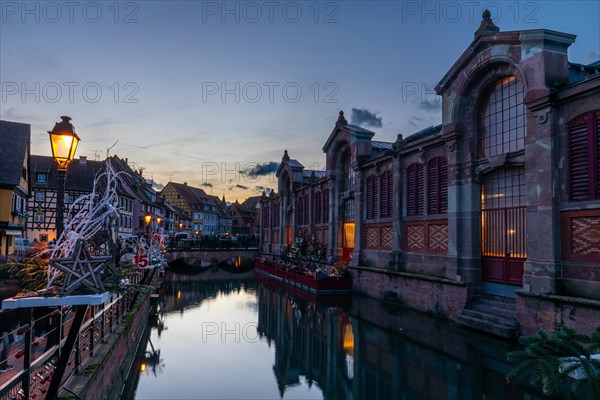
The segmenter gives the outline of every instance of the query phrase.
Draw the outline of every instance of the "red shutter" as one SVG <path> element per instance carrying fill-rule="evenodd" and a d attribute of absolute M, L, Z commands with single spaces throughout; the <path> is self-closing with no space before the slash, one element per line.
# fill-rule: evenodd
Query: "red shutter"
<path fill-rule="evenodd" d="M 600 199 L 600 112 L 597 112 L 594 114 L 596 123 L 595 129 L 596 137 L 596 149 L 595 153 L 596 159 L 596 174 L 595 178 L 596 190 L 596 199 Z"/>
<path fill-rule="evenodd" d="M 376 199 L 376 177 L 372 175 L 367 178 L 367 191 L 366 195 L 367 213 L 367 219 L 372 219 L 376 218 L 376 207 L 375 203 Z"/>
<path fill-rule="evenodd" d="M 393 207 L 394 203 L 393 198 L 394 191 L 393 188 L 393 174 L 389 171 L 388 170 L 386 178 L 387 184 L 387 207 L 386 209 L 387 213 L 387 217 L 392 217 L 393 215 Z"/>
<path fill-rule="evenodd" d="M 572 200 L 585 200 L 590 199 L 590 188 L 589 159 L 588 152 L 589 154 L 588 125 L 588 118 L 579 118 L 577 123 L 570 126 L 569 133 L 569 148 L 570 170 L 570 194 Z"/>
<path fill-rule="evenodd" d="M 416 206 L 415 201 L 415 186 L 416 168 L 416 164 L 411 164 L 407 169 L 407 216 L 411 216 L 415 215 Z"/>
<path fill-rule="evenodd" d="M 393 213 L 393 180 L 392 175 L 390 171 L 385 171 L 380 178 L 380 194 L 379 198 L 380 208 L 380 217 L 383 218 L 391 217 Z"/>
<path fill-rule="evenodd" d="M 416 189 L 416 215 L 424 215 L 424 195 L 425 189 L 424 172 L 424 168 L 422 164 L 416 164 L 416 185 L 415 183 Z"/>
<path fill-rule="evenodd" d="M 315 224 L 317 224 L 321 223 L 321 194 L 322 193 L 319 192 L 315 193 L 314 202 L 314 210 L 315 208 L 314 215 L 314 220 Z"/>
<path fill-rule="evenodd" d="M 323 193 L 323 222 L 328 224 L 329 220 L 329 191 L 327 188 Z"/>
<path fill-rule="evenodd" d="M 380 176 L 379 183 L 379 196 L 378 194 L 380 217 L 384 219 L 387 215 L 387 198 L 388 186 L 386 177 L 387 171 Z"/>
<path fill-rule="evenodd" d="M 444 158 L 440 158 L 439 169 L 439 213 L 447 213 L 448 209 L 448 169 L 447 160 Z"/>
<path fill-rule="evenodd" d="M 411 216 L 418 215 L 423 215 L 424 211 L 424 203 L 423 199 L 424 193 L 424 168 L 422 164 L 415 163 L 409 166 L 407 174 L 407 215 Z"/>
<path fill-rule="evenodd" d="M 428 183 L 427 187 L 428 209 L 428 214 L 438 214 L 447 212 L 447 203 L 448 199 L 447 190 L 447 162 L 445 158 L 441 157 L 437 157 L 429 161 L 428 166 Z"/>
<path fill-rule="evenodd" d="M 308 225 L 309 221 L 309 211 L 310 213 L 309 204 L 309 196 L 308 194 L 304 196 L 304 224 L 307 225 Z"/>

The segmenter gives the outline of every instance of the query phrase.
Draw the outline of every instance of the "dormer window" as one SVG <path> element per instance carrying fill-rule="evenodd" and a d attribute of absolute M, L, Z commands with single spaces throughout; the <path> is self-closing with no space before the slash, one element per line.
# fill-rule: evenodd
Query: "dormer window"
<path fill-rule="evenodd" d="M 47 183 L 48 175 L 47 173 L 38 173 L 40 172 L 36 173 L 36 182 L 39 183 Z"/>

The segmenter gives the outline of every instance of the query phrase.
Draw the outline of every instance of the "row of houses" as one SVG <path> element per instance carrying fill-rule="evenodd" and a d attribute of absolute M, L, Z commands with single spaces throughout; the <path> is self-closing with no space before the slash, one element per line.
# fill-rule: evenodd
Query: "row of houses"
<path fill-rule="evenodd" d="M 452 318 L 459 322 L 503 336 L 534 332 L 541 327 L 552 330 L 567 324 L 589 333 L 600 319 L 600 61 L 586 65 L 569 62 L 567 51 L 576 36 L 544 29 L 500 32 L 487 11 L 473 41 L 436 86 L 436 92 L 442 99 L 442 123 L 390 142 L 375 141 L 373 131 L 347 123 L 342 111 L 322 149 L 326 156 L 326 171 L 309 171 L 285 151 L 277 173 L 279 189 L 261 201 L 261 250 L 265 256 L 277 257 L 302 232 L 326 245 L 329 255 L 349 263 L 355 291 Z"/>
<path fill-rule="evenodd" d="M 108 159 L 117 172 L 122 172 L 117 190 L 119 217 L 117 224 L 118 237 L 149 234 L 159 232 L 173 236 L 180 231 L 191 236 L 228 234 L 237 235 L 252 235 L 256 230 L 255 223 L 256 207 L 259 197 L 252 197 L 241 203 L 227 203 L 224 198 L 208 195 L 202 189 L 170 181 L 161 191 L 156 190 L 140 171 L 132 168 L 127 160 L 114 155 Z M 16 238 L 27 237 L 30 242 L 48 242 L 56 238 L 56 220 L 58 181 L 58 171 L 56 161 L 50 156 L 30 154 L 31 127 L 27 124 L 0 120 L 0 259 L 4 259 L 15 252 Z M 78 197 L 91 193 L 95 177 L 105 169 L 105 161 L 88 160 L 84 155 L 70 163 L 66 174 L 65 191 L 65 213 L 64 220 L 68 222 L 69 210 Z"/>

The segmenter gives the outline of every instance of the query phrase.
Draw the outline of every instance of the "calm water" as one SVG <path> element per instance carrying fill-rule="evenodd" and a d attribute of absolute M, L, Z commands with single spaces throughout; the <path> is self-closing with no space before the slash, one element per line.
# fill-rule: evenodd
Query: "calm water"
<path fill-rule="evenodd" d="M 447 322 L 415 312 L 403 310 L 361 297 L 317 301 L 303 293 L 291 293 L 289 287 L 275 286 L 274 282 L 252 277 L 252 272 L 237 274 L 211 269 L 198 275 L 169 274 L 162 290 L 160 301 L 161 309 L 158 320 L 152 321 L 145 353 L 137 362 L 138 375 L 132 380 L 127 398 L 148 399 L 447 399 L 534 399 L 538 398 L 505 383 L 504 376 L 511 368 L 505 361 L 506 352 L 512 350 L 511 344 L 458 328 Z"/>

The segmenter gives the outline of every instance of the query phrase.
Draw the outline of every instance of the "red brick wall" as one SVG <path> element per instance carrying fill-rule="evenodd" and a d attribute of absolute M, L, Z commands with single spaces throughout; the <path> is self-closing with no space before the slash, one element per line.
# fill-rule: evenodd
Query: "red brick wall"
<path fill-rule="evenodd" d="M 465 307 L 468 297 L 468 289 L 465 285 L 445 282 L 440 279 L 422 279 L 405 274 L 386 271 L 379 272 L 371 269 L 350 268 L 353 280 L 353 291 L 372 297 L 381 299 L 389 292 L 396 293 L 398 299 L 408 306 L 422 311 L 431 312 L 440 316 L 453 317 Z"/>
<path fill-rule="evenodd" d="M 544 329 L 549 332 L 553 332 L 564 326 L 572 327 L 582 334 L 591 334 L 600 324 L 600 302 L 589 302 L 585 304 L 581 302 L 572 302 L 567 298 L 561 298 L 558 296 L 547 297 L 524 294 L 518 294 L 516 305 L 517 319 L 521 326 L 521 333 L 525 335 L 533 335 L 540 329 Z"/>

